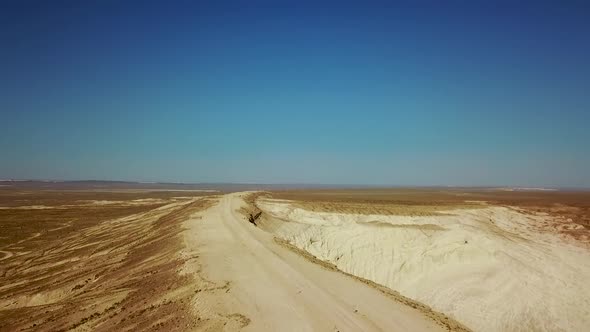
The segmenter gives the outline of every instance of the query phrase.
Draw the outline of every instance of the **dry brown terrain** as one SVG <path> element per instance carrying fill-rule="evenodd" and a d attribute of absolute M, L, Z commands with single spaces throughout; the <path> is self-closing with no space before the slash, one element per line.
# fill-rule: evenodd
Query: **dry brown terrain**
<path fill-rule="evenodd" d="M 492 189 L 292 189 L 240 194 L 219 195 L 232 190 L 230 185 L 211 191 L 202 186 L 158 185 L 152 190 L 139 185 L 92 183 L 90 189 L 87 183 L 25 183 L 0 186 L 0 331 L 67 331 L 196 330 L 205 331 L 333 329 L 347 330 L 383 328 L 402 330 L 462 330 L 467 329 L 452 317 L 433 310 L 427 301 L 413 300 L 385 287 L 385 283 L 372 281 L 371 275 L 379 275 L 379 269 L 366 264 L 359 270 L 376 268 L 374 273 L 363 276 L 355 272 L 354 257 L 338 256 L 333 260 L 309 254 L 323 237 L 321 224 L 299 224 L 300 218 L 315 218 L 315 213 L 382 216 L 365 222 L 355 221 L 353 227 L 380 227 L 376 235 L 397 230 L 411 233 L 417 226 L 421 232 L 414 240 L 416 245 L 431 241 L 433 234 L 449 234 L 446 224 L 390 222 L 390 218 L 454 218 L 453 211 L 466 211 L 462 218 L 471 218 L 468 211 L 482 211 L 491 206 L 508 207 L 531 216 L 552 216 L 534 227 L 586 246 L 590 245 L 590 192 L 505 191 Z M 279 209 L 285 201 L 292 209 L 308 211 L 292 220 L 274 218 L 256 205 L 260 201 L 276 202 Z M 281 237 L 300 228 L 308 233 L 301 233 L 302 246 Z M 351 236 L 345 234 L 342 241 L 330 242 L 337 253 Z M 460 251 L 467 250 L 467 241 L 460 238 Z M 333 219 L 318 219 L 312 223 L 321 223 Z"/>
<path fill-rule="evenodd" d="M 212 205 L 212 199 L 198 198 L 199 193 L 173 192 L 146 192 L 126 193 L 74 191 L 0 190 L 0 248 L 2 252 L 0 272 L 0 331 L 60 331 L 85 329 L 114 331 L 155 329 L 168 330 L 182 330 L 204 324 L 190 309 L 189 301 L 202 286 L 191 275 L 183 276 L 177 272 L 189 257 L 182 257 L 183 240 L 180 234 L 183 222 L 193 213 Z"/>

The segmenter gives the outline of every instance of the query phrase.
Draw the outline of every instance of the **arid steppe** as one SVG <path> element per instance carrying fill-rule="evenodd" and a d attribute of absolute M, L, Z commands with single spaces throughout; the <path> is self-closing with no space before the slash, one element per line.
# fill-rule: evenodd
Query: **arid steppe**
<path fill-rule="evenodd" d="M 590 192 L 517 190 L 505 188 L 417 188 L 295 189 L 254 186 L 218 186 L 200 187 L 129 185 L 3 183 L 0 194 L 0 331 L 123 331 L 127 330 L 230 331 L 361 331 L 379 330 L 396 331 L 559 331 L 579 331 L 590 322 L 590 290 L 586 281 L 590 274 Z"/>

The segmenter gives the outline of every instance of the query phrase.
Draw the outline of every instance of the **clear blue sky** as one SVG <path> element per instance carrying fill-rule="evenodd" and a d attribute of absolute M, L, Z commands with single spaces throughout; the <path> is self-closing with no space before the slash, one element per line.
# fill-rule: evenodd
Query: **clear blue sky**
<path fill-rule="evenodd" d="M 530 2 L 422 1 L 393 4 L 358 2 L 318 3 L 294 1 L 289 5 L 252 1 L 212 2 L 198 1 L 70 1 L 3 1 L 0 5 L 0 178 L 140 180 L 145 181 L 432 185 L 590 186 L 590 6 L 581 1 Z"/>

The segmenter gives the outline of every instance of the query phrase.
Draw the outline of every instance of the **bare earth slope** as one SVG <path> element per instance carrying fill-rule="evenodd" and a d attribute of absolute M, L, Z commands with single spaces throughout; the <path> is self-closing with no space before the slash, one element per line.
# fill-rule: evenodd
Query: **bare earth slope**
<path fill-rule="evenodd" d="M 186 224 L 190 231 L 185 234 L 188 254 L 196 258 L 187 263 L 184 273 L 192 273 L 204 279 L 209 286 L 203 290 L 201 295 L 193 298 L 192 304 L 196 315 L 207 319 L 232 318 L 221 326 L 210 325 L 211 330 L 223 329 L 233 330 L 242 328 L 246 331 L 370 331 L 380 330 L 395 331 L 434 331 L 448 329 L 441 322 L 426 316 L 424 312 L 394 300 L 385 293 L 349 276 L 314 263 L 277 242 L 272 235 L 248 223 L 238 210 L 243 207 L 243 193 L 224 195 L 218 205 L 195 215 Z"/>
<path fill-rule="evenodd" d="M 364 278 L 398 291 L 403 295 L 426 304 L 438 311 L 449 315 L 477 331 L 585 331 L 590 323 L 590 288 L 586 280 L 590 274 L 590 252 L 587 245 L 588 231 L 576 216 L 566 217 L 514 207 L 500 206 L 457 199 L 455 203 L 440 206 L 438 212 L 430 199 L 418 199 L 414 202 L 395 204 L 387 202 L 367 203 L 358 199 L 327 201 L 316 199 L 301 201 L 249 197 L 250 204 L 254 204 L 264 212 L 257 221 L 258 227 L 278 236 L 294 246 L 350 274 Z M 561 211 L 569 211 L 577 207 L 559 206 Z M 398 196 L 407 200 L 412 196 L 403 194 Z M 553 209 L 555 205 L 549 205 L 540 211 Z M 553 199 L 558 200 L 562 194 L 554 194 Z"/>

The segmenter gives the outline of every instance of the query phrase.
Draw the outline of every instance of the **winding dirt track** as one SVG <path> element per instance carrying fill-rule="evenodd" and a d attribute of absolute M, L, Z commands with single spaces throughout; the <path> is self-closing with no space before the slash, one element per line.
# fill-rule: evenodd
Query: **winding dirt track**
<path fill-rule="evenodd" d="M 423 311 L 397 301 L 385 293 L 349 276 L 314 263 L 290 249 L 276 242 L 272 235 L 248 223 L 238 210 L 245 204 L 242 198 L 244 193 L 224 195 L 218 204 L 196 215 L 184 223 L 188 229 L 185 233 L 186 246 L 190 254 L 199 258 L 188 262 L 185 271 L 197 275 L 212 286 L 192 301 L 194 311 L 201 317 L 226 318 L 224 330 L 242 329 L 252 331 L 427 331 L 449 330 L 449 324 L 428 316 Z"/>

